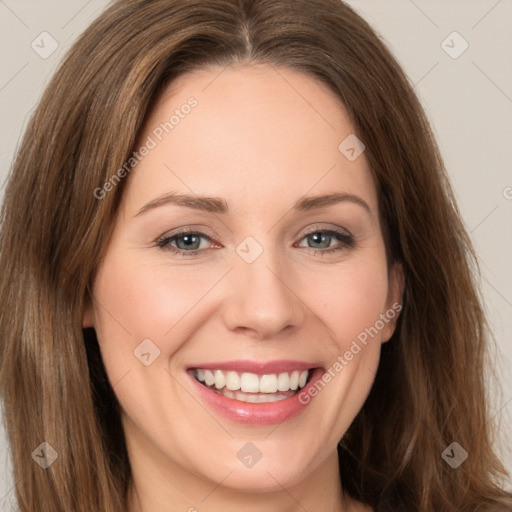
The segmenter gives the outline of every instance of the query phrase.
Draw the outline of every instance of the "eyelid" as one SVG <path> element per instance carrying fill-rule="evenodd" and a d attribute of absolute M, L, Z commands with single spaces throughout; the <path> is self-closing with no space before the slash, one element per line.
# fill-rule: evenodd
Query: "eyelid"
<path fill-rule="evenodd" d="M 307 229 L 306 231 L 302 232 L 302 237 L 306 236 L 309 234 L 314 233 L 318 231 L 333 231 L 337 232 L 339 231 L 343 232 L 348 236 L 355 236 L 348 230 L 340 226 L 329 224 L 319 224 Z M 296 236 L 300 236 L 300 233 Z"/>
<path fill-rule="evenodd" d="M 199 226 L 187 225 L 182 227 L 175 230 L 170 230 L 159 236 L 157 238 L 154 242 L 156 243 L 160 240 L 184 234 L 196 233 L 206 237 L 212 240 L 217 236 L 205 226 Z"/>

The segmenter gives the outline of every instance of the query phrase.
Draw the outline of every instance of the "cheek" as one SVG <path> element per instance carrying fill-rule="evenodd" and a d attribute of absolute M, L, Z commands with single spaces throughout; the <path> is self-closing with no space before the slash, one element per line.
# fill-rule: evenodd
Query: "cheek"
<path fill-rule="evenodd" d="M 329 328 L 330 335 L 325 341 L 323 347 L 328 361 L 322 383 L 317 386 L 318 391 L 309 390 L 317 396 L 312 404 L 312 411 L 317 423 L 317 427 L 330 433 L 332 443 L 336 443 L 347 430 L 362 406 L 372 386 L 380 359 L 381 337 L 382 327 L 379 322 L 381 314 L 385 312 L 388 292 L 388 283 L 386 262 L 378 250 L 373 255 L 348 260 L 338 267 L 335 271 L 331 268 L 315 272 L 315 287 L 310 287 L 309 299 L 323 324 Z M 314 397 L 303 396 L 305 402 Z"/>
<path fill-rule="evenodd" d="M 142 257 L 136 252 L 116 250 L 108 253 L 97 273 L 93 293 L 96 300 L 95 309 L 95 326 L 100 344 L 104 341 L 102 349 L 106 354 L 115 350 L 116 361 L 121 362 L 123 353 L 130 363 L 133 356 L 133 350 L 145 339 L 153 340 L 163 355 L 172 355 L 179 347 L 178 337 L 172 334 L 179 332 L 192 312 L 198 314 L 201 310 L 200 301 L 225 272 L 217 266 L 202 267 L 200 274 L 195 266 L 185 264 L 171 264 Z"/>
<path fill-rule="evenodd" d="M 337 340 L 340 350 L 367 329 L 375 325 L 381 315 L 385 310 L 388 292 L 387 268 L 383 259 L 374 257 L 366 259 L 359 258 L 345 264 L 339 265 L 337 269 L 329 268 L 315 272 L 315 286 L 310 288 L 309 299 L 311 303 L 316 305 L 315 309 L 319 314 L 324 323 L 329 326 L 332 336 Z"/>
<path fill-rule="evenodd" d="M 180 403 L 183 394 L 180 387 L 169 374 L 169 360 L 188 340 L 193 326 L 189 324 L 189 319 L 195 312 L 194 321 L 198 319 L 200 300 L 218 279 L 222 269 L 216 268 L 202 273 L 198 278 L 198 272 L 191 266 L 170 265 L 141 258 L 138 251 L 113 250 L 108 253 L 97 273 L 93 291 L 95 299 L 95 327 L 105 368 L 117 398 L 128 415 L 149 430 L 168 423 L 167 412 L 177 409 L 184 410 L 189 395 L 184 396 L 185 404 Z M 147 366 L 137 357 L 149 351 L 151 363 Z M 144 351 L 140 351 L 141 343 L 145 344 Z M 146 423 L 149 417 L 153 418 L 151 424 Z M 155 345 L 147 344 L 148 339 Z M 153 436 L 158 437 L 156 430 Z"/>

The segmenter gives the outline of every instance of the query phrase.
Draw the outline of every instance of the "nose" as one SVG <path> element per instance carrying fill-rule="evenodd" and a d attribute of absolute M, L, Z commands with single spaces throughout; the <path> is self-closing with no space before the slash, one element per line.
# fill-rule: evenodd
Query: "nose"
<path fill-rule="evenodd" d="M 275 337 L 285 330 L 291 331 L 302 325 L 306 316 L 305 305 L 298 289 L 298 281 L 284 259 L 277 256 L 270 257 L 269 251 L 265 251 L 254 262 L 248 263 L 236 255 L 234 261 L 234 268 L 229 274 L 229 281 L 225 285 L 227 290 L 223 304 L 223 317 L 225 325 L 229 330 L 246 333 L 257 339 L 267 339 Z"/>

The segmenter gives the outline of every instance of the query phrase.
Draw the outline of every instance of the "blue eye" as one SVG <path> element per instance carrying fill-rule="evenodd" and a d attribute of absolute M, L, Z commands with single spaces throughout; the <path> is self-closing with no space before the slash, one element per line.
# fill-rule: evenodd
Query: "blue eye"
<path fill-rule="evenodd" d="M 160 247 L 178 253 L 186 253 L 187 255 L 194 254 L 201 252 L 204 248 L 200 249 L 201 239 L 206 239 L 210 241 L 212 240 L 203 233 L 191 231 L 184 231 L 161 239 L 156 243 Z M 177 246 L 170 245 L 176 243 Z"/>
<path fill-rule="evenodd" d="M 160 238 L 156 243 L 158 247 L 172 252 L 181 256 L 196 256 L 203 252 L 212 246 L 212 239 L 204 233 L 189 230 L 185 230 L 174 234 Z M 320 247 L 297 245 L 294 247 L 304 247 L 316 254 L 321 255 L 341 251 L 353 247 L 355 242 L 353 236 L 345 232 L 333 230 L 317 230 L 308 233 L 302 237 L 301 241 L 306 240 L 310 243 L 320 245 Z M 209 241 L 205 246 L 201 247 L 201 240 Z M 330 242 L 338 240 L 338 243 L 332 246 Z"/>
<path fill-rule="evenodd" d="M 322 254 L 336 252 L 354 246 L 354 238 L 347 233 L 333 230 L 317 230 L 306 234 L 303 238 L 313 243 L 322 245 L 322 247 L 314 247 L 308 246 L 307 248 L 311 249 L 316 252 L 320 252 Z M 340 243 L 331 247 L 330 243 L 337 239 Z M 301 244 L 299 247 L 303 247 Z"/>

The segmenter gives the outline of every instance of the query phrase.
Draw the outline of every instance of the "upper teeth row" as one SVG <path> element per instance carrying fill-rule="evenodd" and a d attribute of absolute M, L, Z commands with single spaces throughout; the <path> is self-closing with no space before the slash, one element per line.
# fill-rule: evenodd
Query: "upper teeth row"
<path fill-rule="evenodd" d="M 300 371 L 296 370 L 291 372 L 283 372 L 279 374 L 267 374 L 260 376 L 256 374 L 247 372 L 240 374 L 234 371 L 229 371 L 225 372 L 221 370 L 196 369 L 196 377 L 200 382 L 204 382 L 209 386 L 214 386 L 218 389 L 225 387 L 230 390 L 234 391 L 241 390 L 242 392 L 263 393 L 275 393 L 278 391 L 286 391 L 304 387 L 306 383 L 308 375 L 308 370 Z"/>

